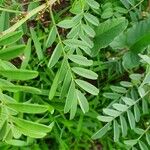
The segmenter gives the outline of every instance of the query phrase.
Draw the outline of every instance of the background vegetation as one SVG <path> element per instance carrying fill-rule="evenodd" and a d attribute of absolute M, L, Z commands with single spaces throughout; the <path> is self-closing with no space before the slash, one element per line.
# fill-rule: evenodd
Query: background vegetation
<path fill-rule="evenodd" d="M 52 150 L 69 150 L 73 149 L 78 150 L 126 150 L 130 149 L 135 150 L 146 150 L 150 149 L 150 78 L 150 46 L 149 48 L 150 40 L 150 1 L 146 0 L 57 0 L 22 0 L 0 0 L 0 149 L 3 150 Z"/>

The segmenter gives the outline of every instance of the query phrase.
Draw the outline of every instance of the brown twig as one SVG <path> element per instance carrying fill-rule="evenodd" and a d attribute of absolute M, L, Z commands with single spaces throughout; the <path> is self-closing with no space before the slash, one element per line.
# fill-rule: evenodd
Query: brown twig
<path fill-rule="evenodd" d="M 148 11 L 150 11 L 150 0 L 148 0 L 147 12 Z"/>

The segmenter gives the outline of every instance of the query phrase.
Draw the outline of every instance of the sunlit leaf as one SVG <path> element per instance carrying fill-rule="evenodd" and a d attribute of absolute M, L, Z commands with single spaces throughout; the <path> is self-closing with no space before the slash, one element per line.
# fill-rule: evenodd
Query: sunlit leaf
<path fill-rule="evenodd" d="M 83 89 L 87 92 L 93 95 L 98 95 L 99 91 L 96 87 L 89 83 L 83 80 L 76 79 L 75 82 Z"/>
<path fill-rule="evenodd" d="M 115 120 L 113 121 L 114 135 L 114 140 L 116 143 L 119 139 L 120 135 L 120 130 L 118 122 Z"/>
<path fill-rule="evenodd" d="M 98 75 L 94 72 L 90 70 L 78 67 L 73 67 L 72 70 L 77 74 L 81 76 L 89 79 L 93 79 L 94 80 L 98 78 Z"/>
<path fill-rule="evenodd" d="M 84 93 L 82 93 L 78 90 L 76 90 L 76 93 L 79 104 L 84 114 L 85 113 L 89 111 L 89 104 L 86 98 L 83 94 Z"/>
<path fill-rule="evenodd" d="M 0 74 L 3 76 L 8 78 L 12 80 L 27 80 L 35 78 L 38 76 L 38 72 L 37 71 L 27 70 L 22 69 L 18 69 L 16 70 L 0 70 Z"/>
<path fill-rule="evenodd" d="M 93 140 L 98 139 L 104 136 L 110 128 L 110 125 L 112 124 L 108 123 L 98 131 L 92 136 L 92 139 L 95 139 Z"/>
<path fill-rule="evenodd" d="M 4 36 L 0 37 L 0 46 L 7 45 L 11 44 L 19 40 L 22 36 L 22 31 L 15 31 L 17 32 L 12 32 Z"/>

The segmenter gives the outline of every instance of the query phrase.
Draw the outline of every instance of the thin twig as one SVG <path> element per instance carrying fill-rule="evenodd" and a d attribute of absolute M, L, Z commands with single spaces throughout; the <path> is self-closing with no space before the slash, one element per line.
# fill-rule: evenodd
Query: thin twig
<path fill-rule="evenodd" d="M 148 11 L 150 10 L 150 0 L 148 0 L 147 12 Z"/>
<path fill-rule="evenodd" d="M 143 2 L 145 1 L 143 0 L 142 0 L 134 6 L 129 9 L 128 12 L 129 12 L 137 7 Z"/>
<path fill-rule="evenodd" d="M 13 13 L 23 13 L 25 12 L 15 10 L 7 9 L 0 7 L 0 11 L 3 11 Z"/>

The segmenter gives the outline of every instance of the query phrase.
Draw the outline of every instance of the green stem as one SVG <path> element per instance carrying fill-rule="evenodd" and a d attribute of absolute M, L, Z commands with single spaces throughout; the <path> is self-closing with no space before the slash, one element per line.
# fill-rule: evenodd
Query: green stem
<path fill-rule="evenodd" d="M 5 35 L 16 30 L 18 28 L 25 22 L 29 19 L 36 14 L 41 11 L 48 6 L 52 6 L 56 1 L 57 0 L 52 0 L 48 1 L 48 2 L 43 4 L 32 10 L 25 15 L 23 19 L 20 20 L 15 24 L 8 29 L 0 33 L 1 36 Z"/>
<path fill-rule="evenodd" d="M 13 13 L 22 13 L 23 15 L 24 12 L 14 10 L 8 9 L 7 9 L 0 7 L 0 11 L 3 11 Z"/>
<path fill-rule="evenodd" d="M 143 97 L 141 97 L 134 102 L 135 103 L 131 105 L 127 108 L 128 109 L 122 112 L 120 112 L 120 114 L 112 119 L 111 121 L 106 124 L 106 125 L 110 123 L 117 118 L 128 111 L 128 110 L 136 104 L 146 96 L 148 96 L 146 95 L 150 93 L 150 89 L 149 91 L 147 91 Z"/>
<path fill-rule="evenodd" d="M 145 1 L 143 0 L 142 0 L 134 6 L 129 9 L 128 12 L 129 12 L 137 7 L 143 2 Z"/>
<path fill-rule="evenodd" d="M 137 143 L 131 147 L 133 148 L 138 142 L 150 129 L 150 124 L 146 129 L 145 131 L 144 129 L 144 131 L 139 137 L 137 140 Z"/>
<path fill-rule="evenodd" d="M 50 7 L 50 13 L 53 24 L 55 26 L 58 38 L 60 43 L 63 45 L 63 43 L 59 33 L 57 27 L 54 17 L 53 13 Z M 71 68 L 69 63 L 68 62 L 67 54 L 66 53 L 63 47 L 63 52 L 64 58 L 67 62 L 68 69 L 70 70 L 71 74 L 72 80 L 74 80 L 74 77 L 73 77 Z"/>
<path fill-rule="evenodd" d="M 146 129 L 146 130 L 144 130 L 143 134 L 141 134 L 137 140 L 139 141 L 147 132 L 148 130 L 149 132 L 150 126 L 150 124 Z"/>

